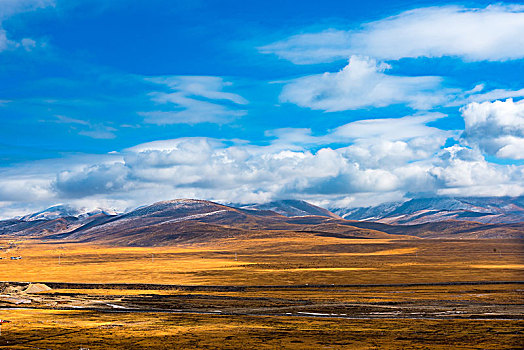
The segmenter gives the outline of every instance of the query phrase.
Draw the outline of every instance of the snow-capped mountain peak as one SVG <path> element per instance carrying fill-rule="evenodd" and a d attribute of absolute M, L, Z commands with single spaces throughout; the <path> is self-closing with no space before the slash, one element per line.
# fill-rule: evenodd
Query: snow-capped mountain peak
<path fill-rule="evenodd" d="M 372 221 L 393 224 L 417 224 L 450 220 L 471 221 L 485 223 L 507 223 L 524 221 L 524 196 L 519 197 L 464 197 L 450 198 L 446 197 L 426 198 L 417 198 L 402 202 L 387 203 L 372 207 L 356 208 L 342 208 L 334 209 L 333 212 L 348 220 Z"/>
<path fill-rule="evenodd" d="M 30 214 L 20 217 L 20 220 L 27 221 L 48 220 L 52 220 L 65 217 L 85 218 L 100 214 L 104 214 L 110 216 L 119 214 L 118 212 L 112 209 L 96 208 L 92 209 L 82 208 L 78 208 L 70 205 L 64 204 L 60 204 L 48 208 L 38 212 Z"/>

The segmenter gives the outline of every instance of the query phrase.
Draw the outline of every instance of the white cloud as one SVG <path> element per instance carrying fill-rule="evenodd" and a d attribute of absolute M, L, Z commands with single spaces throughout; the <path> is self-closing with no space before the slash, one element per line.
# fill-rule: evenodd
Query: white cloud
<path fill-rule="evenodd" d="M 438 134 L 443 135 L 447 133 L 434 127 L 427 126 L 428 123 L 447 117 L 440 113 L 429 113 L 427 114 L 403 117 L 401 118 L 375 119 L 361 120 L 349 123 L 334 129 L 331 135 L 339 139 L 370 139 L 374 140 L 379 139 L 384 140 L 402 140 L 423 137 L 427 137 Z"/>
<path fill-rule="evenodd" d="M 467 102 L 479 102 L 492 101 L 496 100 L 503 99 L 518 97 L 524 97 L 524 89 L 515 90 L 499 89 L 494 90 L 483 93 L 470 94 L 467 98 Z"/>
<path fill-rule="evenodd" d="M 386 74 L 385 71 L 390 68 L 387 64 L 380 63 L 371 58 L 352 56 L 348 65 L 338 72 L 312 75 L 296 79 L 286 84 L 283 88 L 280 98 L 282 102 L 290 102 L 302 107 L 306 107 L 316 110 L 323 110 L 329 112 L 358 109 L 370 106 L 377 107 L 382 107 L 394 104 L 407 104 L 416 109 L 428 109 L 438 104 L 442 104 L 448 100 L 448 95 L 456 91 L 443 88 L 441 77 L 425 76 L 414 77 L 391 75 Z"/>
<path fill-rule="evenodd" d="M 524 159 L 524 138 L 522 137 L 505 136 L 498 139 L 504 145 L 497 151 L 496 155 L 501 158 L 520 159 Z"/>
<path fill-rule="evenodd" d="M 50 181 L 44 178 L 39 178 L 26 176 L 20 175 L 22 176 L 3 178 L 0 182 L 0 202 L 7 202 L 26 201 L 30 198 L 35 201 L 48 200 L 54 198 L 55 196 L 50 185 Z"/>
<path fill-rule="evenodd" d="M 21 40 L 21 44 L 23 48 L 27 51 L 31 51 L 35 48 L 37 44 L 35 40 L 29 38 L 25 38 Z"/>
<path fill-rule="evenodd" d="M 0 52 L 4 51 L 8 49 L 21 47 L 27 51 L 30 51 L 37 46 L 37 42 L 30 38 L 25 38 L 18 42 L 9 39 L 8 34 L 2 26 L 4 21 L 13 16 L 20 13 L 32 11 L 50 6 L 54 6 L 55 2 L 54 0 L 2 0 L 0 3 Z"/>
<path fill-rule="evenodd" d="M 96 129 L 88 130 L 84 130 L 79 132 L 78 134 L 81 135 L 96 139 L 112 139 L 116 138 L 116 135 L 112 132 L 118 130 L 114 128 L 106 126 L 98 126 L 94 128 Z"/>
<path fill-rule="evenodd" d="M 4 19 L 19 13 L 36 10 L 36 9 L 50 6 L 54 6 L 55 2 L 54 0 L 2 0 L 0 3 L 0 18 Z"/>
<path fill-rule="evenodd" d="M 79 171 L 63 171 L 57 174 L 55 187 L 62 196 L 68 197 L 79 198 L 102 193 L 109 194 L 118 191 L 122 191 L 126 189 L 128 183 L 127 178 L 129 170 L 123 163 L 117 162 L 109 164 L 97 164 L 85 167 Z"/>
<path fill-rule="evenodd" d="M 198 146 L 208 148 L 211 146 L 216 147 L 220 146 L 222 143 L 213 139 L 206 138 L 192 137 L 187 138 L 182 138 L 167 140 L 161 140 L 144 143 L 125 149 L 124 148 L 124 152 L 132 152 L 139 153 L 137 152 L 159 151 L 172 151 L 176 150 L 185 149 L 192 146 Z"/>
<path fill-rule="evenodd" d="M 32 208 L 39 203 L 49 205 L 59 202 L 72 202 L 94 207 L 111 205 L 121 210 L 160 200 L 175 198 L 200 198 L 225 202 L 253 203 L 282 198 L 299 198 L 330 206 L 345 203 L 354 205 L 400 199 L 407 193 L 426 193 L 464 195 L 516 195 L 524 193 L 524 166 L 503 166 L 487 162 L 478 148 L 459 145 L 443 148 L 450 137 L 458 139 L 457 131 L 447 131 L 426 125 L 445 116 L 440 114 L 428 114 L 400 118 L 363 120 L 346 124 L 320 135 L 313 135 L 309 129 L 282 129 L 267 133 L 274 138 L 269 145 L 263 146 L 235 140 L 224 140 L 205 138 L 184 138 L 143 143 L 110 155 L 73 159 L 62 164 L 50 161 L 2 173 L 0 184 L 0 206 L 10 213 L 23 204 Z M 11 190 L 2 192 L 3 185 Z"/>
<path fill-rule="evenodd" d="M 350 32 L 330 29 L 319 33 L 308 33 L 291 36 L 290 38 L 267 45 L 258 48 L 261 53 L 268 54 L 276 54 L 278 57 L 289 60 L 295 64 L 311 64 L 327 62 L 331 62 L 337 60 L 346 59 L 355 53 L 349 46 L 351 36 Z"/>
<path fill-rule="evenodd" d="M 330 29 L 319 33 L 309 33 L 296 35 L 275 43 L 258 48 L 263 53 L 271 53 L 297 64 L 307 64 L 336 61 L 354 55 L 366 55 L 385 60 L 395 60 L 407 57 L 436 57 L 449 56 L 460 57 L 469 61 L 500 61 L 524 58 L 524 7 L 513 5 L 492 5 L 485 8 L 465 8 L 457 6 L 448 6 L 421 8 L 403 12 L 395 16 L 364 24 L 361 28 L 347 31 Z"/>
<path fill-rule="evenodd" d="M 208 76 L 165 76 L 146 79 L 152 82 L 169 86 L 173 90 L 181 91 L 186 95 L 200 96 L 208 99 L 217 100 L 228 100 L 234 103 L 244 105 L 248 103 L 248 101 L 242 97 L 236 94 L 222 91 L 223 88 L 232 85 L 232 83 L 224 81 L 222 77 Z"/>
<path fill-rule="evenodd" d="M 437 194 L 448 195 L 479 196 L 518 196 L 524 194 L 524 187 L 522 182 L 523 168 L 519 167 L 498 165 L 487 162 L 478 150 L 470 149 L 456 145 L 443 150 L 440 155 L 440 161 L 436 162 L 435 166 L 428 170 L 434 176 L 438 183 Z"/>
<path fill-rule="evenodd" d="M 524 89 L 515 90 L 499 89 L 484 92 L 485 84 L 479 84 L 469 91 L 464 91 L 458 88 L 452 88 L 445 85 L 442 77 L 434 76 L 404 76 L 389 74 L 390 65 L 368 57 L 356 56 L 351 56 L 348 65 L 338 72 L 310 75 L 285 82 L 280 97 L 281 102 L 293 103 L 302 107 L 329 112 L 359 109 L 369 107 L 384 107 L 395 104 L 405 104 L 416 110 L 427 110 L 435 107 L 444 106 L 448 107 L 459 106 L 472 102 L 481 102 L 513 97 L 524 97 Z"/>
<path fill-rule="evenodd" d="M 3 28 L 0 27 L 0 52 L 1 52 L 7 49 L 8 45 L 8 41 L 7 37 L 6 32 Z"/>
<path fill-rule="evenodd" d="M 511 98 L 505 101 L 501 101 L 477 103 L 478 102 L 471 103 L 461 109 L 465 124 L 465 128 L 463 137 L 467 143 L 478 147 L 487 154 L 494 155 L 501 158 L 524 159 L 524 100 L 514 102 Z"/>
<path fill-rule="evenodd" d="M 64 124 L 68 124 L 75 125 L 70 129 L 75 131 L 79 128 L 78 134 L 81 135 L 96 139 L 112 139 L 116 138 L 116 134 L 114 133 L 117 129 L 108 125 L 101 123 L 93 123 L 88 120 L 84 119 L 76 119 L 61 115 L 57 115 L 55 120 L 51 120 L 51 122 Z"/>
<path fill-rule="evenodd" d="M 323 135 L 312 135 L 311 130 L 303 128 L 285 128 L 268 131 L 265 135 L 276 138 L 272 141 L 272 150 L 302 150 L 306 147 L 336 144 L 348 145 L 337 150 L 362 164 L 374 164 L 378 167 L 387 167 L 389 163 L 397 164 L 400 159 L 412 161 L 427 158 L 439 150 L 445 143 L 448 138 L 458 138 L 461 132 L 455 130 L 447 131 L 426 125 L 436 120 L 446 118 L 446 115 L 439 113 L 427 113 L 422 115 L 407 116 L 401 118 L 373 119 L 361 120 L 348 123 L 333 129 Z"/>
<path fill-rule="evenodd" d="M 145 122 L 153 124 L 163 125 L 168 124 L 195 124 L 207 122 L 222 124 L 227 123 L 246 114 L 246 110 L 241 110 L 236 107 L 239 105 L 245 105 L 249 102 L 237 94 L 223 91 L 224 88 L 232 84 L 224 81 L 221 77 L 199 76 L 170 76 L 166 77 L 149 78 L 146 80 L 160 85 L 164 85 L 170 88 L 171 92 L 154 92 L 150 94 L 152 101 L 160 105 L 167 106 L 168 110 L 161 110 L 141 112 L 139 114 L 145 117 Z"/>
<path fill-rule="evenodd" d="M 57 119 L 57 123 L 76 124 L 87 126 L 88 126 L 91 124 L 87 121 L 82 119 L 78 119 L 72 118 L 65 116 L 61 115 L 57 115 L 56 117 Z"/>
<path fill-rule="evenodd" d="M 474 88 L 468 91 L 460 92 L 455 93 L 448 96 L 448 101 L 445 105 L 446 107 L 455 106 L 463 106 L 466 104 L 473 102 L 484 102 L 510 98 L 515 98 L 524 97 L 524 89 L 513 90 L 503 89 L 498 88 L 490 91 L 485 91 L 485 84 L 477 84 Z"/>
<path fill-rule="evenodd" d="M 86 198 L 75 198 L 62 196 L 57 190 L 55 184 L 58 173 L 65 172 L 77 172 L 87 167 L 97 164 L 111 164 L 122 160 L 121 155 L 85 155 L 77 154 L 73 156 L 56 159 L 49 159 L 16 164 L 16 166 L 0 168 L 0 219 L 7 218 L 32 212 L 45 208 L 58 203 L 70 203 L 74 204 L 80 201 L 86 201 Z M 104 201 L 117 202 L 115 198 L 96 198 L 97 202 L 104 203 Z"/>
<path fill-rule="evenodd" d="M 435 116 L 425 117 L 408 117 L 390 120 L 374 120 L 360 122 L 376 130 L 360 134 L 343 134 L 340 130 L 363 127 L 356 122 L 338 128 L 325 135 L 319 136 L 315 142 L 341 141 L 344 136 L 349 146 L 334 149 L 324 146 L 315 152 L 309 151 L 300 139 L 286 149 L 282 140 L 275 140 L 273 145 L 263 146 L 235 144 L 229 145 L 218 140 L 203 138 L 187 138 L 154 142 L 135 146 L 124 151 L 124 162 L 84 168 L 57 178 L 57 186 L 63 190 L 69 189 L 71 196 L 78 195 L 77 190 L 88 188 L 92 191 L 85 196 L 124 193 L 129 197 L 141 196 L 146 191 L 148 196 L 157 196 L 156 200 L 174 197 L 197 197 L 217 200 L 245 202 L 292 197 L 338 201 L 345 197 L 390 193 L 399 193 L 423 191 L 473 186 L 478 182 L 485 183 L 485 178 L 480 177 L 461 182 L 452 180 L 456 163 L 443 164 L 443 157 L 434 158 L 444 144 L 450 133 L 424 125 L 433 120 Z M 414 131 L 395 135 L 386 127 L 387 123 Z M 464 166 L 473 168 L 480 161 L 476 158 L 463 157 Z M 508 177 L 500 176 L 505 170 L 494 170 L 504 182 Z M 116 187 L 114 179 L 122 179 Z"/>

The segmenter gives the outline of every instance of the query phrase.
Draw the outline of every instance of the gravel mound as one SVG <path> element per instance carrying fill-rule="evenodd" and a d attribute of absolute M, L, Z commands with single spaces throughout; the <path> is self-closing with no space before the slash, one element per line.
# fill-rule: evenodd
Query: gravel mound
<path fill-rule="evenodd" d="M 26 293 L 37 293 L 46 291 L 51 290 L 51 288 L 44 284 L 36 283 L 34 284 L 32 283 L 28 285 L 28 287 L 23 291 Z"/>

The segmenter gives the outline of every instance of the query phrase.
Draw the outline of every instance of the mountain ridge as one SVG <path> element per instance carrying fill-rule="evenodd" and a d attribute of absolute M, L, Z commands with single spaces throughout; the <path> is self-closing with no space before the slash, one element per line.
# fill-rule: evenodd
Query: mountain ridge
<path fill-rule="evenodd" d="M 116 210 L 104 208 L 100 208 L 88 209 L 84 207 L 75 207 L 69 204 L 58 204 L 40 211 L 25 215 L 17 218 L 24 221 L 50 220 L 67 217 L 73 217 L 77 218 L 88 217 L 100 214 L 113 215 L 117 215 L 118 213 Z"/>
<path fill-rule="evenodd" d="M 244 206 L 240 206 L 240 208 L 260 210 L 268 210 L 273 211 L 280 214 L 288 217 L 313 215 L 337 218 L 341 217 L 332 212 L 326 209 L 312 204 L 302 200 L 290 199 L 286 199 L 284 200 L 274 201 L 261 204 L 256 204 Z"/>
<path fill-rule="evenodd" d="M 409 225 L 452 220 L 461 221 L 478 222 L 486 224 L 496 224 L 524 222 L 524 196 L 516 197 L 439 197 L 417 198 L 402 202 L 384 203 L 376 206 L 353 208 L 337 208 L 332 211 L 347 220 L 369 221 L 393 224 Z"/>
<path fill-rule="evenodd" d="M 21 218 L 0 221 L 0 235 L 34 238 L 57 239 L 80 242 L 98 242 L 109 244 L 140 246 L 197 243 L 212 240 L 228 239 L 240 236 L 248 238 L 262 234 L 271 236 L 287 234 L 298 234 L 351 239 L 358 238 L 401 238 L 405 239 L 420 238 L 524 238 L 524 222 L 495 222 L 485 223 L 464 219 L 478 218 L 485 219 L 490 216 L 501 216 L 509 213 L 518 218 L 523 211 L 518 199 L 499 199 L 480 206 L 479 200 L 434 199 L 409 201 L 376 207 L 358 208 L 341 217 L 325 209 L 303 201 L 294 200 L 276 201 L 261 205 L 251 205 L 238 207 L 197 199 L 174 199 L 140 207 L 125 213 L 111 215 L 103 211 L 91 215 L 79 214 L 71 216 L 72 211 L 65 207 L 62 211 L 55 207 L 27 216 L 27 221 Z M 383 215 L 373 219 L 353 220 L 347 217 L 356 214 L 367 215 L 374 212 Z M 429 205 L 445 209 L 426 209 Z M 63 213 L 64 217 L 56 217 L 57 212 Z M 42 216 L 43 211 L 51 214 Z"/>

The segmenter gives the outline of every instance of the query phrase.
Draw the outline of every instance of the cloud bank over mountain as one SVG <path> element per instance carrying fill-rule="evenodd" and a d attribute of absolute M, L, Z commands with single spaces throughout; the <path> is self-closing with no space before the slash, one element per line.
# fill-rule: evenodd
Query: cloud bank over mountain
<path fill-rule="evenodd" d="M 486 134 L 479 146 L 470 134 L 442 130 L 426 125 L 442 116 L 424 116 L 412 116 L 396 119 L 375 119 L 358 121 L 341 126 L 324 135 L 288 138 L 292 130 L 280 131 L 281 138 L 273 139 L 269 145 L 261 146 L 233 140 L 222 140 L 210 138 L 182 138 L 141 144 L 107 156 L 100 156 L 97 162 L 87 164 L 73 158 L 63 169 L 43 174 L 39 173 L 22 180 L 3 176 L 2 187 L 14 190 L 0 192 L 1 200 L 7 202 L 25 201 L 29 197 L 45 201 L 76 201 L 83 205 L 103 201 L 120 210 L 152 201 L 156 198 L 206 198 L 224 202 L 249 203 L 260 203 L 283 198 L 300 198 L 330 206 L 377 204 L 386 200 L 400 200 L 408 193 L 432 193 L 442 195 L 480 196 L 523 195 L 524 166 L 494 164 L 487 161 L 480 149 L 489 140 Z M 447 141 L 462 138 L 468 142 L 469 146 L 458 144 L 446 147 Z M 475 104 L 471 104 L 465 116 L 473 118 Z M 318 149 L 314 151 L 309 149 L 311 144 L 317 144 Z M 493 138 L 496 145 L 500 137 L 497 133 Z M 346 145 L 335 148 L 334 143 Z"/>

